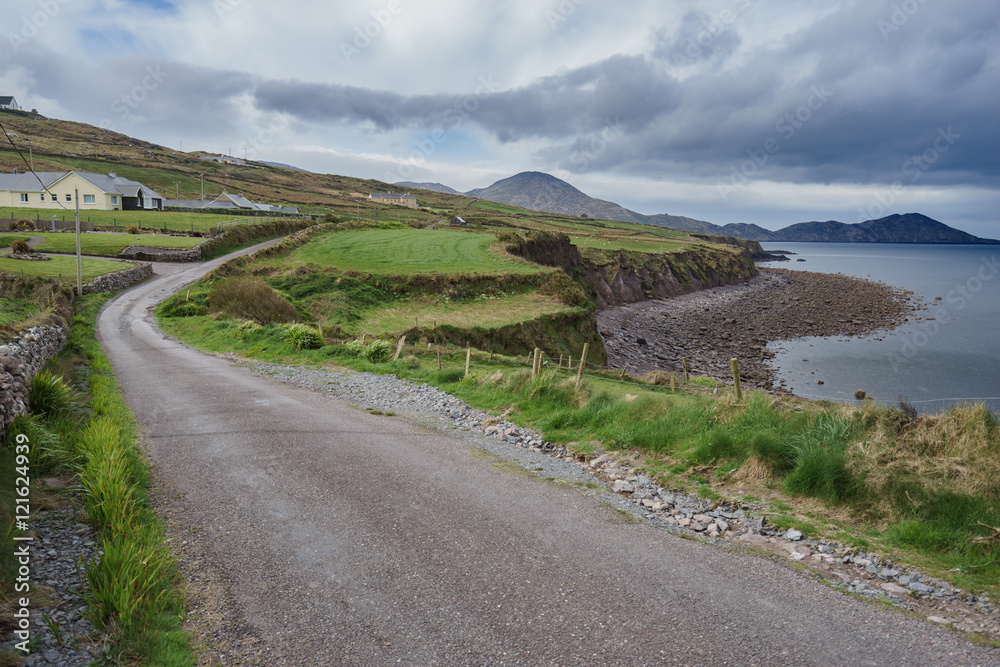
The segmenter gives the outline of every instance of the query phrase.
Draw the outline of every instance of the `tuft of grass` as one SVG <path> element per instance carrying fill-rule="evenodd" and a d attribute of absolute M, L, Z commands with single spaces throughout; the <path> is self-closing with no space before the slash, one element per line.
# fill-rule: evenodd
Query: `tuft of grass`
<path fill-rule="evenodd" d="M 29 403 L 31 411 L 35 414 L 46 416 L 51 416 L 68 409 L 73 403 L 73 391 L 59 375 L 42 368 L 32 379 L 29 394 Z"/>
<path fill-rule="evenodd" d="M 322 336 L 314 327 L 300 323 L 284 325 L 284 330 L 283 337 L 286 342 L 290 343 L 295 350 L 312 349 L 320 349 L 325 343 Z"/>

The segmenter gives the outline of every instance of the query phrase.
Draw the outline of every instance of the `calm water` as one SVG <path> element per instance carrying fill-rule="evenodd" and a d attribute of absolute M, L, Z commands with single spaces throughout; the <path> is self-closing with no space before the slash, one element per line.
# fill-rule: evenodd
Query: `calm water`
<path fill-rule="evenodd" d="M 855 390 L 862 389 L 881 402 L 893 404 L 902 398 L 924 412 L 937 412 L 954 404 L 981 400 L 1000 413 L 1000 264 L 1000 246 L 959 246 L 899 244 L 766 243 L 764 249 L 792 251 L 792 261 L 761 265 L 781 268 L 843 274 L 871 279 L 913 291 L 929 308 L 917 314 L 934 320 L 917 322 L 916 318 L 890 332 L 880 332 L 864 338 L 802 338 L 773 345 L 780 377 L 795 394 L 810 398 L 852 402 Z"/>

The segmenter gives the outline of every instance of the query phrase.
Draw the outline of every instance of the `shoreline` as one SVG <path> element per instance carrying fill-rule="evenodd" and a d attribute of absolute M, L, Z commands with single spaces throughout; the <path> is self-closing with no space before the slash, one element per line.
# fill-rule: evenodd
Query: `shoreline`
<path fill-rule="evenodd" d="M 707 376 L 732 384 L 731 358 L 739 359 L 741 383 L 750 388 L 784 392 L 771 361 L 776 354 L 767 347 L 770 343 L 803 337 L 862 336 L 893 329 L 906 321 L 917 308 L 905 290 L 874 281 L 847 276 L 762 267 L 758 275 L 746 281 L 658 301 L 645 301 L 598 312 L 598 327 L 607 348 L 609 365 L 637 374 L 659 371 L 682 373 L 681 357 L 686 357 L 690 374 Z"/>

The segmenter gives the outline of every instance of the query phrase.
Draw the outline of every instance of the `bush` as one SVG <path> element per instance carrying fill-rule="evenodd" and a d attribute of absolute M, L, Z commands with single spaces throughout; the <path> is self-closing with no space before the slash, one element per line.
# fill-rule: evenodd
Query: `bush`
<path fill-rule="evenodd" d="M 32 413 L 47 416 L 52 416 L 69 408 L 73 402 L 73 392 L 60 376 L 45 370 L 40 370 L 31 380 L 29 403 Z"/>
<path fill-rule="evenodd" d="M 31 250 L 28 242 L 22 239 L 18 239 L 11 242 L 10 247 L 10 252 L 13 254 L 29 254 Z"/>
<path fill-rule="evenodd" d="M 10 227 L 10 231 L 35 231 L 35 223 L 26 219 L 22 219 L 15 222 L 11 223 Z"/>
<path fill-rule="evenodd" d="M 206 309 L 199 304 L 191 302 L 184 302 L 176 307 L 173 311 L 175 315 L 183 317 L 188 317 L 204 315 L 206 313 Z"/>
<path fill-rule="evenodd" d="M 284 340 L 292 345 L 296 350 L 309 349 L 317 349 L 323 346 L 325 343 L 321 334 L 314 328 L 305 324 L 298 323 L 296 324 L 290 324 L 285 326 Z"/>
<path fill-rule="evenodd" d="M 125 232 L 129 234 L 140 234 L 141 230 L 136 224 L 132 224 L 125 227 Z"/>
<path fill-rule="evenodd" d="M 251 277 L 233 277 L 215 283 L 208 296 L 209 307 L 212 311 L 224 313 L 236 318 L 252 320 L 260 325 L 295 322 L 300 319 L 296 310 L 290 302 L 259 278 Z"/>

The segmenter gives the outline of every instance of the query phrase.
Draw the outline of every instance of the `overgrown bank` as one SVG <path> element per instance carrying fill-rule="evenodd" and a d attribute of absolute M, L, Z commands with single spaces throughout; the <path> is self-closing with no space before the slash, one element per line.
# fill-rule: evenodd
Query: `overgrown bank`
<path fill-rule="evenodd" d="M 57 640 L 92 645 L 98 653 L 115 662 L 190 666 L 195 662 L 185 634 L 179 629 L 185 606 L 176 584 L 172 557 L 165 543 L 162 528 L 147 499 L 148 472 L 138 445 L 138 430 L 94 333 L 96 315 L 107 297 L 106 293 L 77 299 L 65 349 L 31 382 L 31 414 L 19 416 L 10 426 L 0 456 L 4 493 L 14 488 L 12 476 L 27 473 L 31 481 L 30 503 L 35 510 L 83 501 L 85 519 L 97 532 L 100 555 L 81 564 L 87 602 L 85 613 L 99 633 L 89 637 L 60 637 L 58 622 L 44 621 Z M 33 572 L 29 591 L 18 593 L 31 599 L 34 629 L 28 647 L 33 654 L 41 649 L 37 638 L 44 625 L 39 610 L 48 604 L 43 571 Z M 14 531 L 4 531 L 2 587 L 5 600 L 13 600 L 13 563 L 9 562 Z M 17 453 L 13 447 L 18 442 L 30 443 L 26 468 L 17 472 Z M 43 477 L 54 477 L 69 487 L 61 492 L 40 483 Z M 68 545 L 48 544 L 47 549 L 65 549 Z M 4 515 L 13 506 L 0 502 Z M 14 617 L 4 611 L 4 623 Z M 3 517 L 10 527 L 12 517 Z"/>

